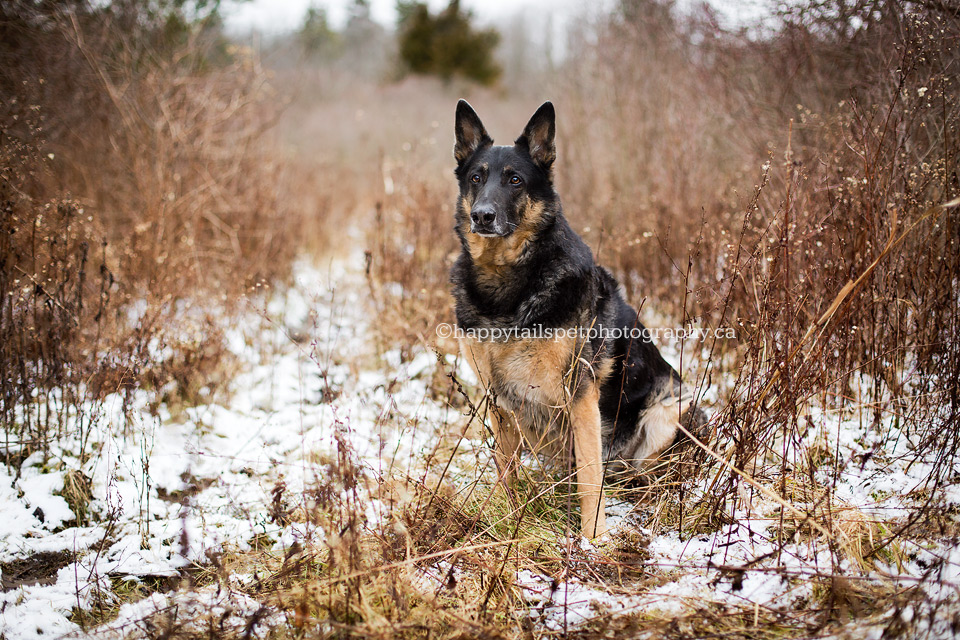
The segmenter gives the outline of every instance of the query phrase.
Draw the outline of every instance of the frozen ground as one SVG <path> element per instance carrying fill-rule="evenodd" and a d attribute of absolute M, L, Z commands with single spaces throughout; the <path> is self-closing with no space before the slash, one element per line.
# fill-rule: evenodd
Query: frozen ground
<path fill-rule="evenodd" d="M 87 635 L 106 638 L 146 636 L 145 619 L 153 612 L 173 609 L 217 615 L 227 629 L 240 630 L 256 614 L 255 636 L 286 620 L 228 584 L 189 592 L 173 590 L 123 605 L 114 621 L 81 631 L 82 613 L 114 601 L 117 583 L 174 576 L 193 563 L 204 564 L 223 549 L 242 551 L 266 535 L 280 551 L 298 541 L 325 535 L 299 523 L 280 528 L 269 516 L 274 490 L 281 482 L 294 496 L 315 481 L 324 460 L 336 460 L 339 442 L 348 442 L 358 463 L 380 478 L 415 464 L 440 430 L 463 419 L 458 412 L 430 399 L 429 385 L 437 357 L 423 350 L 403 364 L 397 351 L 376 354 L 364 280 L 352 265 L 361 259 L 323 267 L 301 265 L 295 288 L 272 299 L 264 310 L 251 303 L 249 321 L 228 331 L 240 367 L 230 395 L 174 416 L 162 405 L 152 411 L 147 393 L 137 394 L 127 412 L 119 395 L 88 409 L 98 416 L 91 433 L 76 433 L 54 444 L 52 458 L 33 455 L 16 468 L 0 467 L 0 560 L 6 569 L 0 606 L 0 636 L 8 640 Z M 681 541 L 676 532 L 643 530 L 628 504 L 613 504 L 610 511 L 620 528 L 637 528 L 645 541 L 651 571 L 660 577 L 657 586 L 642 593 L 629 593 L 574 578 L 558 581 L 525 569 L 515 576 L 535 626 L 549 632 L 574 627 L 597 617 L 641 613 L 668 615 L 712 603 L 719 607 L 790 611 L 803 607 L 812 594 L 809 577 L 833 570 L 828 544 L 799 539 L 777 552 L 775 528 L 781 506 L 756 493 L 733 523 L 714 533 Z M 807 438 L 837 450 L 840 459 L 866 461 L 845 466 L 835 494 L 855 512 L 885 520 L 895 519 L 927 477 L 926 465 L 900 463 L 897 456 L 912 445 L 906 438 L 889 438 L 890 429 L 865 429 L 858 416 L 811 412 Z M 919 628 L 938 638 L 954 637 L 951 625 L 960 590 L 960 549 L 945 540 L 904 550 L 909 562 L 899 567 L 882 565 L 871 577 L 927 590 L 927 610 L 887 610 L 849 628 L 850 637 L 877 638 L 899 617 L 925 618 Z M 79 526 L 63 493 L 71 468 L 92 479 L 91 526 Z M 376 523 L 384 507 L 368 495 L 367 521 Z M 884 456 L 863 456 L 883 433 Z M 80 465 L 81 436 L 97 454 Z M 603 557 L 604 545 L 583 544 L 583 553 Z M 948 489 L 942 500 L 955 506 L 960 502 L 960 491 Z M 708 568 L 718 566 L 747 568 L 727 575 Z M 31 563 L 44 565 L 44 571 L 15 571 Z M 858 575 L 858 566 L 839 567 Z"/>
<path fill-rule="evenodd" d="M 229 330 L 230 346 L 242 365 L 228 400 L 190 408 L 174 419 L 163 405 L 152 416 L 147 393 L 137 394 L 125 418 L 122 397 L 108 397 L 102 406 L 88 409 L 100 414 L 87 449 L 99 452 L 80 469 L 93 482 L 91 510 L 102 523 L 84 527 L 68 526 L 74 517 L 62 493 L 66 469 L 80 468 L 78 439 L 69 437 L 55 444 L 52 460 L 33 455 L 17 470 L 0 466 L 0 561 L 8 564 L 43 553 L 68 552 L 78 559 L 66 563 L 41 584 L 17 584 L 16 576 L 6 576 L 0 614 L 0 638 L 58 637 L 79 630 L 70 613 L 111 599 L 111 577 L 130 579 L 175 575 L 190 563 L 202 563 L 225 547 L 244 551 L 258 535 L 268 534 L 281 548 L 309 536 L 321 535 L 296 524 L 280 529 L 268 517 L 273 490 L 282 479 L 290 495 L 300 493 L 322 470 L 317 461 L 336 454 L 335 431 L 341 430 L 360 464 L 384 475 L 391 464 L 404 465 L 431 434 L 421 425 L 448 422 L 448 410 L 427 400 L 425 373 L 433 368 L 436 356 L 426 353 L 402 365 L 395 351 L 375 360 L 365 307 L 365 283 L 336 264 L 324 270 L 300 265 L 295 289 L 274 298 L 264 310 L 251 309 L 248 325 Z M 121 619 L 135 620 L 137 613 L 175 597 L 156 595 L 147 603 L 123 608 Z M 409 427 L 385 433 L 383 414 L 388 411 Z M 377 505 L 371 501 L 368 518 L 378 518 Z M 356 369 L 365 359 L 374 363 L 369 369 Z M 116 631 L 116 624 L 103 629 L 108 636 Z M 300 333 L 299 345 L 289 334 Z"/>

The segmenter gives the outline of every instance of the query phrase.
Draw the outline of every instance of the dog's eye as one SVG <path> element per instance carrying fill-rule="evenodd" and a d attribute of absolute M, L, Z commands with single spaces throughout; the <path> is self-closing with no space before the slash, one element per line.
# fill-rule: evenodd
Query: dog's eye
<path fill-rule="evenodd" d="M 479 174 L 475 174 L 471 176 L 471 181 L 474 183 L 480 183 L 481 179 L 480 175 Z"/>
<path fill-rule="evenodd" d="M 510 184 L 513 185 L 518 185 L 522 183 L 522 182 L 521 178 L 517 175 L 513 175 L 510 179 Z"/>

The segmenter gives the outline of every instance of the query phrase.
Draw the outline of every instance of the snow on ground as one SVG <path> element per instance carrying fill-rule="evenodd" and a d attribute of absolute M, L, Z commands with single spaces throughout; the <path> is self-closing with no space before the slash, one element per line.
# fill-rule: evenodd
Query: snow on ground
<path fill-rule="evenodd" d="M 137 393 L 125 417 L 123 397 L 113 395 L 89 412 L 102 412 L 86 449 L 100 452 L 81 468 L 92 481 L 92 510 L 102 524 L 86 527 L 62 526 L 75 518 L 63 496 L 64 472 L 52 468 L 78 468 L 79 441 L 70 437 L 54 445 L 54 459 L 45 463 L 40 453 L 30 456 L 17 471 L 0 466 L 0 563 L 30 558 L 41 552 L 71 552 L 78 558 L 60 568 L 51 584 L 19 585 L 0 595 L 0 638 L 58 637 L 79 628 L 67 618 L 75 608 L 90 609 L 97 599 L 111 599 L 110 577 L 172 576 L 192 562 L 202 562 L 225 546 L 246 550 L 257 535 L 268 534 L 282 547 L 312 533 L 297 523 L 281 529 L 267 517 L 272 490 L 281 478 L 292 496 L 303 491 L 320 472 L 316 460 L 336 455 L 335 429 L 341 430 L 360 464 L 379 474 L 392 464 L 402 465 L 427 444 L 434 433 L 420 426 L 449 420 L 447 409 L 429 401 L 424 373 L 432 370 L 436 356 L 426 352 L 403 364 L 395 351 L 378 359 L 373 351 L 363 279 L 340 263 L 323 270 L 300 264 L 294 289 L 274 297 L 263 311 L 251 310 L 248 324 L 229 329 L 228 340 L 242 368 L 224 402 L 192 407 L 174 418 L 162 404 L 152 416 L 147 392 Z M 123 607 L 121 618 L 133 620 L 148 607 L 168 607 L 172 596 L 155 594 L 149 602 Z M 293 330 L 307 336 L 299 345 L 288 336 Z M 391 424 L 408 425 L 399 430 L 386 426 L 386 412 L 392 413 Z M 371 361 L 370 368 L 354 372 L 355 362 Z M 106 638 L 116 633 L 116 623 L 103 629 Z"/>
<path fill-rule="evenodd" d="M 115 620 L 101 626 L 93 632 L 93 636 L 107 640 L 125 640 L 157 637 L 148 621 L 155 615 L 176 615 L 183 625 L 180 630 L 187 634 L 202 635 L 204 631 L 214 628 L 221 632 L 245 633 L 250 620 L 259 618 L 260 624 L 252 628 L 250 637 L 257 638 L 265 637 L 267 630 L 282 623 L 281 617 L 250 597 L 236 591 L 221 588 L 216 584 L 191 592 L 178 592 L 170 594 L 155 593 L 145 599 L 122 606 Z"/>
<path fill-rule="evenodd" d="M 633 613 L 672 616 L 711 604 L 730 608 L 758 607 L 766 611 L 801 611 L 813 595 L 811 577 L 836 574 L 860 577 L 861 569 L 845 558 L 837 567 L 826 540 L 815 538 L 778 545 L 776 529 L 781 506 L 758 492 L 748 501 L 749 509 L 737 509 L 734 522 L 713 533 L 683 539 L 674 531 L 656 533 L 635 525 L 648 540 L 649 566 L 656 567 L 667 579 L 661 585 L 640 594 L 615 593 L 606 588 L 582 584 L 575 579 L 558 583 L 543 575 L 521 570 L 517 581 L 531 607 L 529 616 L 553 632 L 574 627 L 598 616 Z M 924 487 L 930 476 L 930 464 L 910 462 L 909 442 L 886 423 L 868 428 L 859 416 L 833 414 L 810 409 L 812 427 L 805 435 L 806 444 L 826 443 L 831 449 L 837 445 L 842 472 L 835 484 L 824 469 L 823 486 L 835 486 L 835 496 L 855 514 L 880 522 L 907 515 L 913 492 Z M 916 628 L 927 638 L 956 638 L 954 617 L 960 609 L 960 549 L 954 539 L 939 544 L 909 545 L 904 550 L 911 559 L 899 568 L 879 561 L 877 570 L 864 572 L 865 579 L 892 580 L 902 588 L 920 587 L 927 595 L 922 611 L 890 609 L 870 621 L 849 624 L 840 638 L 880 638 L 895 619 L 925 616 Z M 959 504 L 956 485 L 947 485 L 938 490 L 940 503 L 955 510 Z M 612 519 L 622 527 L 630 526 L 629 519 Z M 863 455 L 880 450 L 884 455 Z M 798 508 L 813 506 L 795 502 Z"/>
<path fill-rule="evenodd" d="M 118 395 L 88 409 L 99 416 L 89 433 L 77 433 L 54 444 L 51 461 L 36 453 L 15 469 L 0 466 L 0 562 L 9 563 L 47 553 L 66 558 L 47 580 L 10 586 L 0 597 L 0 637 L 10 640 L 81 635 L 74 613 L 112 600 L 112 579 L 172 576 L 191 563 L 203 563 L 223 548 L 246 550 L 257 536 L 270 536 L 281 550 L 306 537 L 323 535 L 299 523 L 280 528 L 268 516 L 273 490 L 281 480 L 294 496 L 315 482 L 320 458 L 336 459 L 338 434 L 348 442 L 359 464 L 380 477 L 411 463 L 435 440 L 437 427 L 460 419 L 456 412 L 429 399 L 428 383 L 437 359 L 425 350 L 403 363 L 398 352 L 376 353 L 361 266 L 362 256 L 321 269 L 302 263 L 293 289 L 273 296 L 262 311 L 252 303 L 248 321 L 228 330 L 229 345 L 240 363 L 232 394 L 173 416 L 164 405 L 153 408 L 147 393 L 136 393 L 131 407 Z M 646 593 L 625 594 L 572 578 L 562 581 L 524 569 L 516 575 L 533 621 L 550 631 L 574 627 L 597 616 L 624 613 L 672 614 L 706 603 L 789 611 L 812 596 L 807 576 L 835 570 L 828 546 L 815 540 L 789 542 L 779 553 L 774 528 L 781 507 L 757 493 L 729 525 L 714 533 L 683 540 L 674 532 L 652 532 L 638 526 L 629 505 L 612 503 L 609 511 L 614 527 L 638 529 L 648 541 L 649 565 L 663 579 Z M 892 518 L 908 507 L 908 493 L 924 483 L 928 467 L 898 461 L 910 442 L 877 434 L 893 433 L 892 425 L 868 429 L 854 416 L 810 410 L 806 444 L 823 443 L 848 463 L 836 487 L 836 497 L 870 517 Z M 192 593 L 156 593 L 142 601 L 123 605 L 116 620 L 88 633 L 103 638 L 136 636 L 149 613 L 170 610 L 215 612 L 226 625 L 240 625 L 262 606 L 247 596 L 215 585 Z M 957 612 L 960 589 L 960 550 L 948 545 L 917 549 L 907 566 L 883 570 L 928 590 L 930 606 Z M 66 469 L 79 468 L 92 482 L 94 526 L 71 526 L 74 516 L 63 494 Z M 907 614 L 892 611 L 852 631 L 852 637 L 877 637 L 891 617 Z M 80 437 L 89 436 L 97 455 L 79 466 Z M 945 617 L 928 625 L 932 637 L 950 637 Z M 260 629 L 282 623 L 280 615 L 262 610 Z M 958 505 L 960 492 L 948 488 L 946 501 Z M 381 517 L 375 501 L 370 500 L 369 521 Z M 603 545 L 584 545 L 585 554 L 603 553 Z M 422 577 L 427 584 L 440 579 L 427 568 Z M 726 574 L 710 567 L 746 567 Z M 858 569 L 847 564 L 838 569 L 854 573 Z M 883 456 L 863 454 L 883 449 Z"/>

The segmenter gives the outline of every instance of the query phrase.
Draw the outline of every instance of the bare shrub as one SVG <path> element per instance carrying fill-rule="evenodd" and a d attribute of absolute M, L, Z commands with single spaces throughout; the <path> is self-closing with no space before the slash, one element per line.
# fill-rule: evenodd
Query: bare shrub
<path fill-rule="evenodd" d="M 297 247 L 297 214 L 280 197 L 288 175 L 266 132 L 278 114 L 278 102 L 255 58 L 246 50 L 230 49 L 204 26 L 195 28 L 131 2 L 98 7 L 81 1 L 56 5 L 13 2 L 0 9 L 0 88 L 7 97 L 0 118 L 0 151 L 3 157 L 3 259 L 0 277 L 4 318 L 2 355 L 3 421 L 8 433 L 17 433 L 25 453 L 43 446 L 55 421 L 62 429 L 68 407 L 115 392 L 148 386 L 191 403 L 201 388 L 214 388 L 226 380 L 220 363 L 225 354 L 221 324 L 253 284 L 285 278 Z"/>

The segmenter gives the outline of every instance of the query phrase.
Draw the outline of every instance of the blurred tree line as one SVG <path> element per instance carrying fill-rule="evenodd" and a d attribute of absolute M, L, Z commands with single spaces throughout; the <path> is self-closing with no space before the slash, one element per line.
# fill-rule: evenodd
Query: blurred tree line
<path fill-rule="evenodd" d="M 176 52 L 182 61 L 202 68 L 221 65 L 230 62 L 230 40 L 224 35 L 220 0 L 59 0 L 55 2 L 25 2 L 21 0 L 11 0 L 4 12 L 3 27 L 10 31 L 14 30 L 18 21 L 33 24 L 71 16 L 78 21 L 88 24 L 110 24 L 117 34 L 125 34 L 122 48 L 127 51 L 133 49 L 148 52 L 150 57 L 168 58 Z M 189 44 L 196 47 L 194 55 L 182 57 L 182 49 Z M 242 3 L 250 0 L 233 0 Z"/>
<path fill-rule="evenodd" d="M 495 56 L 502 36 L 494 28 L 474 28 L 474 15 L 460 6 L 459 0 L 451 0 L 446 8 L 435 13 L 421 0 L 397 0 L 398 19 L 395 34 L 372 19 L 369 0 L 354 0 L 349 4 L 346 24 L 339 30 L 331 24 L 326 7 L 321 2 L 310 6 L 299 29 L 292 36 L 282 37 L 273 43 L 273 49 L 292 46 L 306 57 L 319 63 L 336 63 L 351 72 L 367 77 L 380 76 L 401 77 L 407 74 L 432 75 L 448 80 L 461 78 L 487 85 L 497 82 L 503 72 Z M 224 32 L 222 0 L 115 0 L 104 2 L 85 0 L 60 0 L 56 2 L 27 2 L 16 0 L 0 8 L 0 33 L 4 34 L 4 42 L 0 47 L 0 57 L 5 49 L 11 56 L 23 37 L 23 21 L 73 15 L 83 21 L 107 21 L 115 26 L 117 32 L 131 35 L 124 50 L 137 49 L 150 56 L 181 50 L 188 43 L 202 42 L 204 46 L 182 60 L 197 69 L 221 66 L 231 61 L 231 42 Z"/>

